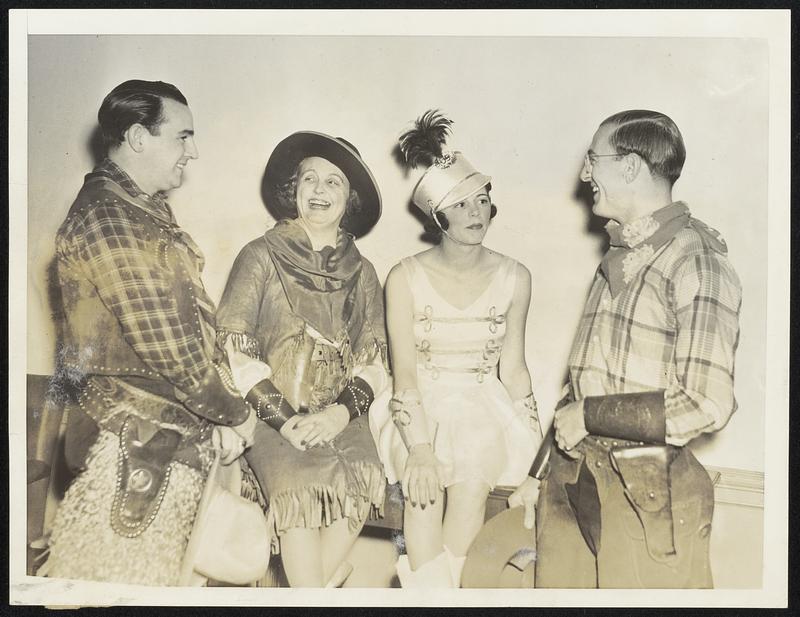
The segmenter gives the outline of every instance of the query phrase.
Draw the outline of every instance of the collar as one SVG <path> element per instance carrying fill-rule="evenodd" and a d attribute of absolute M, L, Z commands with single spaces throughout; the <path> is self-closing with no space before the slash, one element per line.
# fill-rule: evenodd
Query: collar
<path fill-rule="evenodd" d="M 688 206 L 683 202 L 675 202 L 643 217 L 622 225 L 610 220 L 606 227 L 610 240 L 610 247 L 601 263 L 601 269 L 609 284 L 612 297 L 616 297 L 636 276 L 643 266 L 650 261 L 654 254 L 680 231 L 690 223 L 691 218 Z"/>
<path fill-rule="evenodd" d="M 689 215 L 689 207 L 683 202 L 678 200 L 649 214 L 624 224 L 611 220 L 606 224 L 605 228 L 609 236 L 611 247 L 634 248 L 652 237 L 666 223 L 684 215 Z"/>
<path fill-rule="evenodd" d="M 159 220 L 171 226 L 176 226 L 177 222 L 170 207 L 164 198 L 163 194 L 159 192 L 152 195 L 145 193 L 136 183 L 128 173 L 110 159 L 106 158 L 84 179 L 87 181 L 104 178 L 117 184 L 131 197 L 134 204 Z"/>

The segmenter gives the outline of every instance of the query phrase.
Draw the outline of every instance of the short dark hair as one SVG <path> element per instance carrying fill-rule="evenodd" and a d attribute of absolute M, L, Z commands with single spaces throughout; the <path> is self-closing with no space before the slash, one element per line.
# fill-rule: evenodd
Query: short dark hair
<path fill-rule="evenodd" d="M 170 99 L 187 106 L 187 100 L 177 87 L 169 83 L 158 81 L 128 80 L 115 87 L 104 99 L 98 112 L 98 120 L 101 130 L 104 147 L 108 149 L 115 147 L 123 142 L 125 132 L 134 124 L 141 124 L 152 134 L 157 135 L 164 118 L 162 99 Z"/>
<path fill-rule="evenodd" d="M 282 202 L 283 210 L 292 218 L 296 218 L 299 216 L 296 204 L 297 184 L 303 159 L 298 163 L 293 172 L 277 189 L 276 194 L 277 198 Z M 340 224 L 344 229 L 349 229 L 348 224 L 349 219 L 358 215 L 362 207 L 360 196 L 355 189 L 351 188 L 345 207 L 345 213 Z"/>
<path fill-rule="evenodd" d="M 637 153 L 646 163 L 651 173 L 666 179 L 672 185 L 680 177 L 686 154 L 683 138 L 677 126 L 672 119 L 662 113 L 648 110 L 628 110 L 613 115 L 602 122 L 600 126 L 610 125 L 615 127 L 608 139 L 609 145 L 621 154 Z"/>

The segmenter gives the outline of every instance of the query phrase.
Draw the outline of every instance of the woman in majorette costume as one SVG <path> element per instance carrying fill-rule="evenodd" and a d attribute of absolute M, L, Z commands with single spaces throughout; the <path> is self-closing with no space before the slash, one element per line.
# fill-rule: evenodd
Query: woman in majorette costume
<path fill-rule="evenodd" d="M 458 587 L 466 552 L 483 523 L 487 496 L 496 485 L 517 486 L 525 479 L 541 440 L 541 431 L 524 350 L 524 334 L 531 293 L 530 272 L 518 262 L 484 246 L 482 242 L 497 209 L 492 203 L 490 177 L 478 172 L 460 152 L 446 150 L 445 144 L 452 122 L 435 111 L 427 111 L 399 140 L 408 165 L 427 167 L 411 199 L 429 218 L 430 226 L 439 233 L 440 241 L 434 247 L 401 261 L 391 270 L 386 283 L 387 321 L 394 390 L 377 398 L 370 409 L 370 424 L 390 483 L 401 482 L 405 500 L 404 527 L 406 555 L 401 556 L 396 567 L 402 587 Z"/>

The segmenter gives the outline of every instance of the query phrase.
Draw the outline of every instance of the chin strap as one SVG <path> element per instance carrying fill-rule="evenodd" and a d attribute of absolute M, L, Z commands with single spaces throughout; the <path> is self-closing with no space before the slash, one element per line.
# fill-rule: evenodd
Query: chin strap
<path fill-rule="evenodd" d="M 482 241 L 471 243 L 462 241 L 450 235 L 447 230 L 444 229 L 435 215 L 437 213 L 431 208 L 431 217 L 435 223 L 442 233 L 455 243 L 466 246 L 474 246 L 482 244 Z"/>

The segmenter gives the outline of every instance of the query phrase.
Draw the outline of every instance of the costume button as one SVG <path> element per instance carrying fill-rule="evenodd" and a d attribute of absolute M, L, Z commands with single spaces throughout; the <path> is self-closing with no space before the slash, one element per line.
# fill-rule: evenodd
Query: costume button
<path fill-rule="evenodd" d="M 595 464 L 597 468 L 601 468 L 602 467 L 602 463 L 599 459 Z"/>
<path fill-rule="evenodd" d="M 651 491 L 648 494 L 649 499 L 655 499 L 655 493 Z"/>
<path fill-rule="evenodd" d="M 618 447 L 618 443 L 617 441 L 613 441 L 612 443 L 612 447 Z"/>
<path fill-rule="evenodd" d="M 702 538 L 706 538 L 710 533 L 711 529 L 711 525 L 707 524 L 700 528 L 699 532 L 699 536 Z"/>
<path fill-rule="evenodd" d="M 604 440 L 601 440 L 601 445 L 605 447 L 608 447 L 608 442 Z"/>

